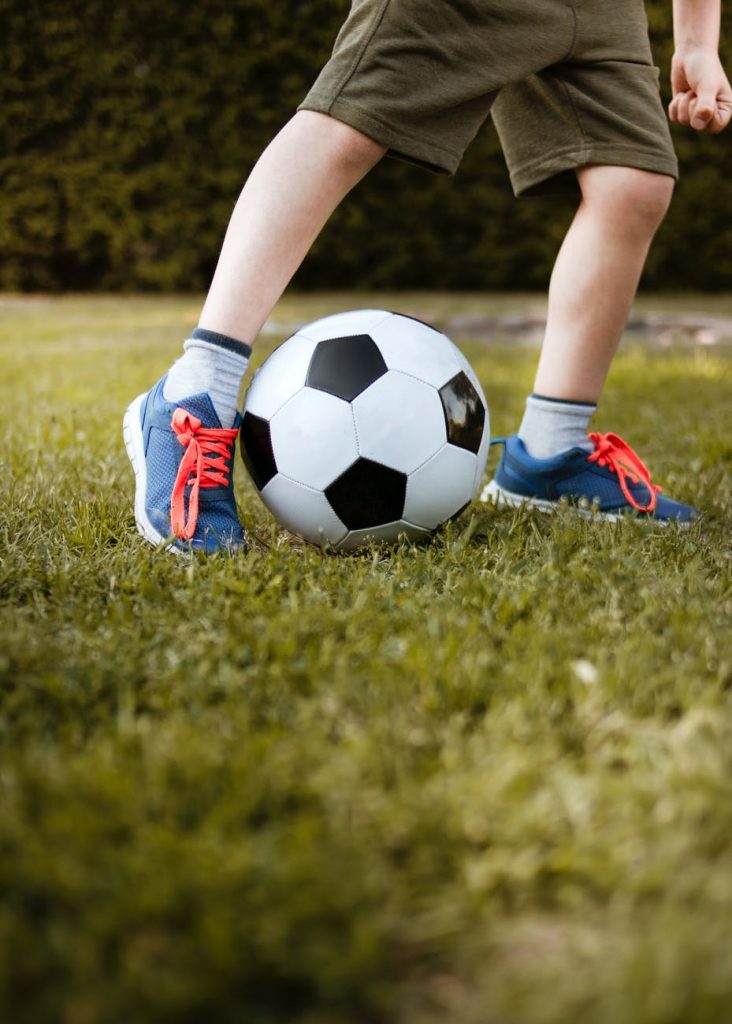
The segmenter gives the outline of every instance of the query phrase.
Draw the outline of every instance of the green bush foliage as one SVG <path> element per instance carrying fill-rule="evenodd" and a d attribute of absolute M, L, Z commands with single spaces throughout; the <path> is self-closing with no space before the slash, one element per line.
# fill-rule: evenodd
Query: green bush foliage
<path fill-rule="evenodd" d="M 5 61 L 0 108 L 0 287 L 7 289 L 200 289 L 207 285 L 238 189 L 263 147 L 294 110 L 324 62 L 349 5 L 346 0 L 246 0 L 152 3 L 130 0 L 112 6 L 99 0 L 71 0 L 51 6 L 38 0 L 5 0 L 0 12 Z M 524 289 L 544 286 L 573 205 L 565 201 L 513 199 L 495 131 L 488 124 L 469 151 L 456 181 L 386 160 L 338 211 L 297 278 L 298 287 L 415 287 Z M 717 139 L 693 137 L 689 129 L 674 129 L 683 171 L 672 210 L 653 250 L 645 281 L 654 288 L 726 288 L 732 279 L 732 217 L 722 215 L 726 170 L 732 156 L 732 133 Z M 665 87 L 671 52 L 671 3 L 657 0 L 647 5 L 656 54 Z"/>

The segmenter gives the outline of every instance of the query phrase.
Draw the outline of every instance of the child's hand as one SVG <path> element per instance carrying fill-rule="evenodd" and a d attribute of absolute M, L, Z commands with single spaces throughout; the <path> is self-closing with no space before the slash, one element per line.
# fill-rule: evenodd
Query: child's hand
<path fill-rule="evenodd" d="M 675 52 L 672 60 L 671 79 L 673 98 L 669 107 L 669 116 L 671 121 L 687 125 L 699 131 L 705 130 L 713 134 L 723 131 L 732 116 L 732 90 L 716 51 L 701 46 Z"/>

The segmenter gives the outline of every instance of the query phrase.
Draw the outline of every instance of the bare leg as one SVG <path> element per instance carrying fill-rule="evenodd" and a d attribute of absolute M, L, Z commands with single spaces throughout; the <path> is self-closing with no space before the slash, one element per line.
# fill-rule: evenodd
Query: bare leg
<path fill-rule="evenodd" d="M 317 112 L 301 111 L 286 125 L 261 156 L 244 187 L 231 218 L 214 278 L 198 326 L 251 344 L 330 215 L 344 197 L 384 155 L 385 148 L 344 123 Z"/>
<path fill-rule="evenodd" d="M 674 183 L 670 177 L 637 169 L 613 166 L 587 166 L 577 172 L 582 194 L 582 200 L 559 253 L 550 284 L 547 328 L 534 386 L 535 393 L 554 398 L 594 403 L 598 399 L 628 316 L 651 241 L 667 209 Z"/>

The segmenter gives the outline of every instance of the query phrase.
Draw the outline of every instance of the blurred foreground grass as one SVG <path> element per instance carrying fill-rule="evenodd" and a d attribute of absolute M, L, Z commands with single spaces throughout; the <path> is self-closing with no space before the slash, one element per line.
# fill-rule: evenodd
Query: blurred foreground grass
<path fill-rule="evenodd" d="M 239 498 L 257 542 L 249 556 L 188 562 L 148 549 L 133 531 L 130 473 L 119 434 L 126 403 L 162 373 L 200 309 L 195 298 L 0 300 L 0 386 L 4 431 L 0 509 L 0 888 L 0 1018 L 14 1024 L 173 1021 L 432 1024 L 688 1023 L 732 1020 L 732 613 L 729 349 L 649 351 L 629 345 L 617 359 L 596 426 L 626 436 L 670 494 L 698 503 L 707 513 L 701 525 L 685 533 L 473 508 L 429 547 L 370 550 L 357 557 L 326 557 L 276 530 L 238 465 Z M 463 341 L 488 392 L 494 434 L 514 429 L 531 382 L 535 352 L 484 347 Z M 349 305 L 383 305 L 406 310 L 487 308 L 477 297 L 317 296 L 283 302 L 274 320 L 304 320 Z M 491 299 L 490 309 L 537 308 L 538 299 Z M 705 299 L 673 308 L 711 309 Z"/>

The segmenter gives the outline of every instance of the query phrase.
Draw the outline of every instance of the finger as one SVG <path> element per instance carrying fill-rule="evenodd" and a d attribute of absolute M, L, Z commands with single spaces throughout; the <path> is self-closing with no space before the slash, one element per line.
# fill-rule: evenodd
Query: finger
<path fill-rule="evenodd" d="M 699 131 L 704 130 L 714 119 L 717 108 L 715 93 L 701 89 L 700 92 L 690 100 L 689 107 L 689 115 L 691 127 Z"/>
<path fill-rule="evenodd" d="M 679 122 L 679 106 L 684 96 L 692 97 L 692 91 L 688 90 L 686 91 L 679 91 L 675 93 L 669 105 L 669 117 L 674 122 Z"/>
<path fill-rule="evenodd" d="M 677 108 L 677 123 L 684 125 L 689 125 L 690 121 L 690 117 L 689 110 L 691 98 L 693 94 L 690 92 L 680 94 L 677 98 L 678 99 Z"/>
<path fill-rule="evenodd" d="M 720 103 L 717 107 L 715 114 L 707 129 L 710 134 L 718 134 L 725 130 L 732 118 L 732 104 Z"/>

